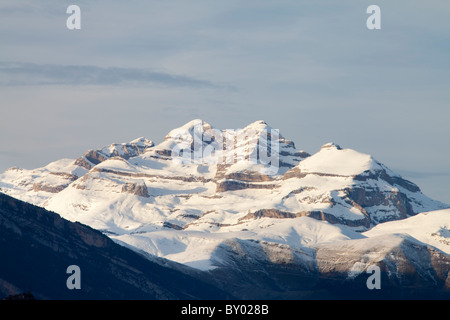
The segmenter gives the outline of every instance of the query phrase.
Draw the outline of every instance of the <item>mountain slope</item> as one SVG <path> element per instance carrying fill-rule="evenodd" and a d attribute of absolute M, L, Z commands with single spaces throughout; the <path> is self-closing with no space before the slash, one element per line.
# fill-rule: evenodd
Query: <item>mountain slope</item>
<path fill-rule="evenodd" d="M 61 218 L 59 215 L 20 201 L 0 193 L 0 256 L 3 260 L 0 264 L 0 294 L 5 296 L 30 290 L 35 297 L 41 299 L 223 299 L 229 296 L 195 276 L 196 272 L 169 262 L 157 259 L 152 261 L 114 242 L 99 232 L 79 223 L 73 223 Z M 79 265 L 81 272 L 81 290 L 69 290 L 66 286 L 68 275 L 65 270 L 71 265 Z"/>
<path fill-rule="evenodd" d="M 353 240 L 345 240 L 318 244 L 309 249 L 301 249 L 275 243 L 255 240 L 231 239 L 224 242 L 217 247 L 213 255 L 218 267 L 208 271 L 228 292 L 245 299 L 404 299 L 450 299 L 450 276 L 449 272 L 450 256 L 407 235 L 385 235 L 376 237 Z M 367 282 L 371 274 L 367 272 L 374 267 L 378 267 L 380 271 L 379 276 L 380 289 L 368 289 Z"/>

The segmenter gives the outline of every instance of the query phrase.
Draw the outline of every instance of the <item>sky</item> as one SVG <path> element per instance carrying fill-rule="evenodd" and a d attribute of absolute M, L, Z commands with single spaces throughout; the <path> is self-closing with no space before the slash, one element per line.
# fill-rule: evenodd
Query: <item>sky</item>
<path fill-rule="evenodd" d="M 307 0 L 175 0 L 131 1 L 105 0 L 89 1 L 33 0 L 15 1 L 3 0 L 0 4 L 0 173 L 12 166 L 33 169 L 62 158 L 77 158 L 87 150 L 144 136 L 158 144 L 173 129 L 199 117 L 219 129 L 238 129 L 258 120 L 263 120 L 295 143 L 296 147 L 312 154 L 328 141 L 369 154 L 421 188 L 430 197 L 450 204 L 450 19 L 450 2 L 446 0 L 415 1 Z M 68 5 L 79 5 L 81 12 L 81 30 L 69 30 L 66 25 Z M 374 3 L 381 9 L 381 30 L 369 30 L 365 24 L 370 15 L 365 11 Z"/>

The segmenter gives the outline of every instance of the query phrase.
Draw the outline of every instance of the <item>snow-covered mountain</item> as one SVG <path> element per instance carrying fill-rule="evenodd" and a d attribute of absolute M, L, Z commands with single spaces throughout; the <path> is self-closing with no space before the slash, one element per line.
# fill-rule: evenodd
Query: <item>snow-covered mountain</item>
<path fill-rule="evenodd" d="M 369 155 L 328 142 L 312 155 L 300 149 L 263 121 L 257 121 L 240 130 L 220 130 L 201 120 L 195 120 L 169 132 L 161 143 L 156 144 L 142 137 L 126 144 L 115 144 L 95 150 L 88 151 L 77 159 L 64 159 L 35 170 L 12 168 L 0 175 L 0 191 L 17 198 L 58 213 L 66 219 L 83 223 L 102 231 L 117 242 L 132 247 L 141 252 L 162 257 L 203 270 L 215 270 L 236 264 L 230 253 L 241 249 L 250 257 L 260 251 L 248 252 L 257 242 L 261 252 L 271 252 L 257 257 L 270 262 L 293 261 L 305 268 L 326 268 L 317 262 L 323 252 L 353 247 L 356 255 L 368 255 L 361 247 L 378 248 L 377 242 L 383 244 L 376 262 L 383 261 L 387 253 L 401 244 L 425 243 L 445 255 L 450 255 L 450 206 L 431 199 L 424 195 L 415 184 L 402 178 Z M 347 266 L 354 273 L 364 265 L 354 263 Z"/>

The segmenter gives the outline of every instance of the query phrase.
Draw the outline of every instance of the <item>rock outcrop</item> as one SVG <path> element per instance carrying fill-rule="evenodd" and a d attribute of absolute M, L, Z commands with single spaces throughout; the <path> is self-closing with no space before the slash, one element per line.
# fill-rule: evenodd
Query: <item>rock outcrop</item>
<path fill-rule="evenodd" d="M 133 194 L 139 196 L 147 198 L 149 197 L 149 195 L 147 187 L 145 183 L 125 183 L 122 187 L 122 192 L 125 192 Z"/>

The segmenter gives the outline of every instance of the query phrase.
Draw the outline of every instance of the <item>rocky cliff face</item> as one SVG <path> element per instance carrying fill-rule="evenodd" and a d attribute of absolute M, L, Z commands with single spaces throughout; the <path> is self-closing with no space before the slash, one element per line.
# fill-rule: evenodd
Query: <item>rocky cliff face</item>
<path fill-rule="evenodd" d="M 148 198 L 149 196 L 147 187 L 145 184 L 145 183 L 140 184 L 136 183 L 125 183 L 122 187 L 122 192 L 125 192 L 139 196 Z"/>

